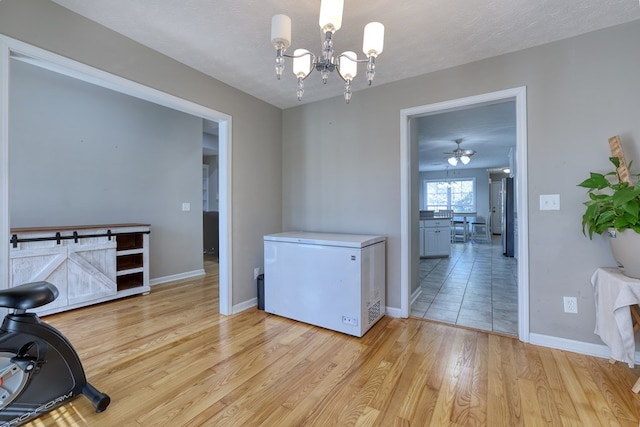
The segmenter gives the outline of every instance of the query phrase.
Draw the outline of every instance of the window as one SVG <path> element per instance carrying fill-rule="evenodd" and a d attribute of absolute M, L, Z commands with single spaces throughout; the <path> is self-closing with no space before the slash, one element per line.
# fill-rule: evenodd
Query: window
<path fill-rule="evenodd" d="M 452 210 L 455 212 L 475 212 L 475 178 L 452 180 L 447 181 L 429 180 L 424 180 L 424 205 L 426 210 Z"/>

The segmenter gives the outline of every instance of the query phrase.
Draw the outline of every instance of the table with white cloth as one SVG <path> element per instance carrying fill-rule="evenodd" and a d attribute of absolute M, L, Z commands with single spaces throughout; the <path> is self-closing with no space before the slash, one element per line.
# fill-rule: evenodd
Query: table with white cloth
<path fill-rule="evenodd" d="M 627 363 L 631 369 L 635 366 L 635 350 L 634 323 L 632 316 L 638 321 L 638 312 L 634 311 L 640 303 L 640 280 L 631 278 L 626 276 L 616 268 L 598 268 L 591 279 L 594 289 L 596 312 L 596 323 L 595 332 L 609 348 L 611 352 L 611 359 Z M 640 391 L 640 378 L 633 387 L 634 393 Z"/>

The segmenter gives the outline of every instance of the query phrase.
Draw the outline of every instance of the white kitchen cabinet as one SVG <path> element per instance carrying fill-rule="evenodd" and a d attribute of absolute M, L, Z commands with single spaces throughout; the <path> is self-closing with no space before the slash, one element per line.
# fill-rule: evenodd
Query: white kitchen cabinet
<path fill-rule="evenodd" d="M 148 274 L 149 269 L 148 250 L 150 227 L 146 224 L 116 224 L 110 225 L 60 227 L 20 228 L 11 229 L 10 252 L 9 287 L 36 281 L 47 281 L 55 285 L 59 292 L 58 298 L 53 302 L 35 310 L 41 314 L 50 314 L 140 293 L 148 293 L 150 289 Z"/>
<path fill-rule="evenodd" d="M 446 257 L 450 255 L 451 241 L 451 218 L 446 218 L 442 219 L 420 220 L 420 257 Z"/>

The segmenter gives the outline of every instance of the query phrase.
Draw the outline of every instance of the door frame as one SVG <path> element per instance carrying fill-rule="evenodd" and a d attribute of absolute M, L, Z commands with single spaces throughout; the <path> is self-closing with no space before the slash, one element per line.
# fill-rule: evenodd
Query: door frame
<path fill-rule="evenodd" d="M 6 36 L 0 35 L 0 240 L 6 243 L 0 245 L 0 288 L 6 287 L 9 279 L 9 236 L 10 232 L 9 185 L 9 65 L 12 56 L 26 57 L 53 70 L 81 80 L 201 118 L 219 123 L 219 225 L 220 229 L 219 272 L 219 295 L 220 313 L 224 315 L 232 314 L 232 200 L 232 117 L 218 111 L 89 66 Z"/>
<path fill-rule="evenodd" d="M 515 101 L 516 115 L 516 156 L 515 169 L 517 197 L 516 201 L 518 214 L 517 221 L 518 236 L 517 247 L 518 261 L 517 265 L 518 295 L 518 336 L 521 341 L 530 342 L 529 307 L 529 265 L 528 242 L 528 204 L 527 181 L 527 131 L 526 86 L 514 88 L 425 105 L 404 109 L 400 111 L 401 193 L 401 234 L 400 239 L 401 261 L 401 302 L 400 313 L 401 317 L 409 317 L 410 309 L 410 298 L 412 270 L 417 268 L 412 256 L 412 212 L 415 207 L 411 202 L 413 189 L 411 165 L 417 164 L 417 159 L 412 159 L 410 124 L 411 119 L 423 115 L 470 107 L 483 104 L 507 101 Z"/>

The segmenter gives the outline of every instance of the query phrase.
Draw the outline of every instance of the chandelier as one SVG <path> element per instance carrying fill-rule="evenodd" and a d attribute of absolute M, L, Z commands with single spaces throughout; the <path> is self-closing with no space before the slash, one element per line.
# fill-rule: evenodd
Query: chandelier
<path fill-rule="evenodd" d="M 326 84 L 329 73 L 335 70 L 345 83 L 344 92 L 345 102 L 349 103 L 352 94 L 351 83 L 356 76 L 358 63 L 367 63 L 366 77 L 370 86 L 375 75 L 375 58 L 383 51 L 384 31 L 384 25 L 378 22 L 371 22 L 364 27 L 363 51 L 367 59 L 357 59 L 356 53 L 352 51 L 346 51 L 334 58 L 333 39 L 334 33 L 341 28 L 344 0 L 321 0 L 319 25 L 324 36 L 323 49 L 321 55 L 317 56 L 305 49 L 296 49 L 292 55 L 285 54 L 285 50 L 291 46 L 291 20 L 287 15 L 279 14 L 272 17 L 271 40 L 276 50 L 276 58 L 275 65 L 276 75 L 279 81 L 284 69 L 284 57 L 293 58 L 293 72 L 297 79 L 297 98 L 301 102 L 304 91 L 304 81 L 314 69 L 320 72 L 322 80 Z"/>

